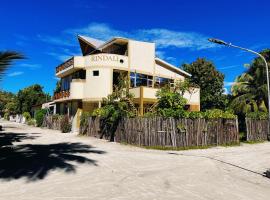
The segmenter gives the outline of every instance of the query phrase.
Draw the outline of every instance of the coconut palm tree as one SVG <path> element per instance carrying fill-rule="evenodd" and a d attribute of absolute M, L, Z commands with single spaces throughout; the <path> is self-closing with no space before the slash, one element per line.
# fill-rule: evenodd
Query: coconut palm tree
<path fill-rule="evenodd" d="M 1 81 L 4 74 L 7 69 L 11 64 L 13 60 L 19 59 L 23 59 L 24 57 L 23 55 L 17 52 L 13 51 L 0 51 L 0 79 Z"/>
<path fill-rule="evenodd" d="M 246 114 L 247 112 L 262 111 L 267 111 L 267 92 L 266 71 L 265 66 L 261 58 L 256 58 L 247 70 L 247 71 L 238 77 L 237 78 L 234 85 L 232 86 L 231 90 L 233 98 L 230 104 L 231 108 L 234 109 L 237 114 Z M 261 52 L 265 57 L 268 62 L 270 61 L 270 50 L 266 50 Z"/>

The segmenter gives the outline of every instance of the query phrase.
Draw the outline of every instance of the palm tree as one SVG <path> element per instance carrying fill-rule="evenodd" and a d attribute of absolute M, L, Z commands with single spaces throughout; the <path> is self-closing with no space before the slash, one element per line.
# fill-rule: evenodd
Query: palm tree
<path fill-rule="evenodd" d="M 241 114 L 245 115 L 247 112 L 251 112 L 262 111 L 267 112 L 267 89 L 266 74 L 266 70 L 263 62 L 260 58 L 256 58 L 246 72 L 239 76 L 236 80 L 234 84 L 231 89 L 233 99 L 230 104 L 231 108 L 234 109 L 237 114 Z M 263 54 L 268 62 L 270 61 L 270 50 L 265 50 L 260 54 Z"/>
<path fill-rule="evenodd" d="M 13 60 L 19 59 L 23 59 L 24 57 L 23 55 L 17 52 L 13 51 L 0 51 L 0 81 L 1 81 L 4 74 L 7 69 L 11 64 Z"/>

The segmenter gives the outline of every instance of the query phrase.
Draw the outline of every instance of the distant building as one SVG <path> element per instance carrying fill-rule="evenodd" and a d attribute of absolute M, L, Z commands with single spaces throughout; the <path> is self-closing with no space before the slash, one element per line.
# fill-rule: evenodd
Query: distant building
<path fill-rule="evenodd" d="M 61 91 L 54 94 L 54 102 L 56 105 L 55 113 L 68 114 L 74 116 L 78 109 L 85 111 L 92 111 L 96 108 L 101 107 L 102 98 L 106 97 L 113 92 L 113 86 L 118 84 L 118 78 L 121 73 L 126 73 L 130 78 L 130 92 L 134 94 L 134 102 L 138 111 L 138 115 L 142 115 L 157 101 L 156 92 L 162 87 L 167 84 L 173 85 L 177 80 L 182 80 L 192 75 L 170 64 L 156 56 L 155 47 L 155 43 L 144 42 L 118 37 L 113 38 L 106 42 L 83 36 L 78 36 L 79 42 L 83 56 L 75 56 L 60 65 L 56 69 L 56 76 L 61 79 Z M 194 111 L 200 111 L 200 92 L 198 88 L 195 88 L 192 93 L 186 92 L 184 96 L 187 100 L 187 109 Z"/>

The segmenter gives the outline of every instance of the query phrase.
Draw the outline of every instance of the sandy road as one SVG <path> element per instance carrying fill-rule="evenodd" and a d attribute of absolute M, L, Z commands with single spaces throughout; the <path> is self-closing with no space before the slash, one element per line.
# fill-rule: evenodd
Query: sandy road
<path fill-rule="evenodd" d="M 10 200 L 31 199 L 36 200 L 43 199 L 113 199 L 117 200 L 136 199 L 144 200 L 163 199 L 182 199 L 203 200 L 207 199 L 254 200 L 270 199 L 270 179 L 261 176 L 270 166 L 270 142 L 251 145 L 246 144 L 238 147 L 225 148 L 221 147 L 202 150 L 176 151 L 168 151 L 148 150 L 86 137 L 79 137 L 74 134 L 64 134 L 57 131 L 30 127 L 25 125 L 8 122 L 0 122 L 5 128 L 4 132 L 0 133 L 0 141 L 3 141 L 0 150 L 0 199 Z"/>

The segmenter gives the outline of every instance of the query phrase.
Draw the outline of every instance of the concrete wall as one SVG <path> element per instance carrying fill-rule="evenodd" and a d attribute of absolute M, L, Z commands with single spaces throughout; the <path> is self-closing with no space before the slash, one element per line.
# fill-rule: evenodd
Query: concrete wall
<path fill-rule="evenodd" d="M 112 72 L 113 72 L 112 68 L 106 67 L 103 68 L 99 67 L 87 68 L 86 73 L 86 80 L 84 90 L 84 99 L 89 99 L 90 97 L 93 101 L 100 100 L 104 97 L 106 97 L 110 94 L 112 93 Z M 93 76 L 93 71 L 99 71 L 99 76 Z"/>
<path fill-rule="evenodd" d="M 85 85 L 86 81 L 85 80 L 77 79 L 73 79 L 70 85 L 70 98 L 73 99 L 80 99 L 84 98 L 84 93 Z"/>
<path fill-rule="evenodd" d="M 167 78 L 171 78 L 176 79 L 176 78 L 180 80 L 184 80 L 185 78 L 185 77 L 175 73 L 175 72 L 172 71 L 164 67 L 159 64 L 155 64 L 155 75 L 161 77 Z"/>
<path fill-rule="evenodd" d="M 155 44 L 153 43 L 141 42 L 137 41 L 129 40 L 128 49 L 129 57 L 130 69 L 131 71 L 135 71 L 135 69 L 138 73 L 143 72 L 150 74 L 152 74 L 154 71 L 155 57 Z"/>

